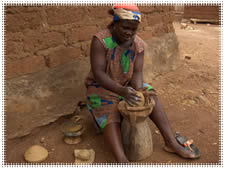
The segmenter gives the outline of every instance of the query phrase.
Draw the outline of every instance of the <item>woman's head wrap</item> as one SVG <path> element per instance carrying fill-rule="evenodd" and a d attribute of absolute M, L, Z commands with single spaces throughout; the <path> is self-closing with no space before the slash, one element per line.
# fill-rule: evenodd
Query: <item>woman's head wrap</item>
<path fill-rule="evenodd" d="M 136 5 L 132 4 L 116 4 L 118 5 L 114 5 L 112 8 L 114 12 L 114 21 L 119 21 L 120 19 L 135 20 L 139 22 L 141 22 L 141 14 L 138 7 Z"/>

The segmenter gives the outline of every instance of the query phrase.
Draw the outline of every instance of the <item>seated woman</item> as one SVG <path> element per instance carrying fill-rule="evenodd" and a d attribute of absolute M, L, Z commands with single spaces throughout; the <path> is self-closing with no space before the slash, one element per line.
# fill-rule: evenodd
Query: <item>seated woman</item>
<path fill-rule="evenodd" d="M 117 106 L 121 99 L 125 99 L 128 103 L 135 104 L 139 101 L 140 98 L 136 96 L 136 91 L 146 89 L 147 94 L 149 90 L 153 90 L 150 85 L 143 83 L 143 68 L 145 43 L 136 33 L 138 26 L 141 21 L 141 15 L 139 9 L 136 5 L 115 5 L 111 12 L 114 17 L 112 24 L 106 29 L 101 31 L 93 36 L 91 47 L 91 70 L 85 82 L 87 89 L 88 108 L 92 115 L 98 127 L 104 134 L 104 136 L 110 147 L 118 163 L 119 162 L 129 162 L 124 152 L 121 137 L 120 124 L 121 120 L 119 111 L 118 111 Z M 165 113 L 156 95 L 152 95 L 149 93 L 150 97 L 154 99 L 156 104 L 153 111 L 150 115 L 150 119 L 153 121 L 160 131 L 164 139 L 165 143 L 164 150 L 175 153 L 184 158 L 197 158 L 200 156 L 178 143 L 173 133 Z"/>

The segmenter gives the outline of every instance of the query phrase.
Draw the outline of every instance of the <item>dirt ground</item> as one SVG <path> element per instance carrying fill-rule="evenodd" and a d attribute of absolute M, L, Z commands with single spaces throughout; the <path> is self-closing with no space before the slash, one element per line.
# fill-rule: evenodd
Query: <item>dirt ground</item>
<path fill-rule="evenodd" d="M 159 163 L 172 164 L 176 163 L 213 164 L 219 164 L 220 160 L 220 129 L 219 125 L 220 105 L 220 88 L 219 84 L 220 80 L 220 25 L 197 24 L 197 25 L 189 24 L 195 29 L 181 29 L 179 23 L 174 23 L 175 30 L 180 44 L 180 61 L 176 69 L 166 74 L 155 77 L 152 83 L 154 88 L 158 91 L 158 95 L 168 116 L 171 125 L 174 132 L 178 131 L 183 135 L 194 140 L 195 145 L 199 148 L 201 154 L 201 158 L 197 160 L 189 160 L 181 158 L 177 155 L 165 152 L 162 148 L 164 144 L 163 139 L 154 124 L 150 121 L 150 125 L 153 139 L 153 154 L 148 158 L 137 163 L 144 163 L 155 164 Z M 72 164 L 74 160 L 73 150 L 79 148 L 93 148 L 96 154 L 95 163 L 112 163 L 116 162 L 109 148 L 104 140 L 103 135 L 97 135 L 93 127 L 90 115 L 85 107 L 76 113 L 84 117 L 82 121 L 86 129 L 82 137 L 83 141 L 76 145 L 68 145 L 63 142 L 63 134 L 60 129 L 60 125 L 73 116 L 62 117 L 55 122 L 43 127 L 36 129 L 30 135 L 20 138 L 6 141 L 6 163 L 25 163 L 23 156 L 25 150 L 35 143 L 43 146 L 49 150 L 49 156 L 44 163 L 57 163 Z"/>

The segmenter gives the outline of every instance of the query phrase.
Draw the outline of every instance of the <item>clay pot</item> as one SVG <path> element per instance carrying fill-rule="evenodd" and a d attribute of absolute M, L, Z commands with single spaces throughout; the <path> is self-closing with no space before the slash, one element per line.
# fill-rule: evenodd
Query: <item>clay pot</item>
<path fill-rule="evenodd" d="M 136 95 L 141 98 L 140 99 L 139 103 L 138 101 L 137 103 L 138 108 L 139 107 L 144 106 L 145 102 L 145 100 L 144 95 L 140 92 L 136 92 Z M 129 106 L 133 107 L 137 106 L 136 105 L 130 104 L 129 105 Z"/>

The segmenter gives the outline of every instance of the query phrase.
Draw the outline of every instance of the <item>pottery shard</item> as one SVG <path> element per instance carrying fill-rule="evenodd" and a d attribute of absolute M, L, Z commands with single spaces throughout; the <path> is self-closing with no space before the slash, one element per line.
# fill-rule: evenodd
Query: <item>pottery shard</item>
<path fill-rule="evenodd" d="M 47 160 L 48 155 L 48 151 L 43 147 L 38 145 L 34 145 L 32 146 L 26 150 L 25 154 L 24 155 L 25 160 L 29 162 L 41 162 L 45 160 L 46 158 Z"/>

